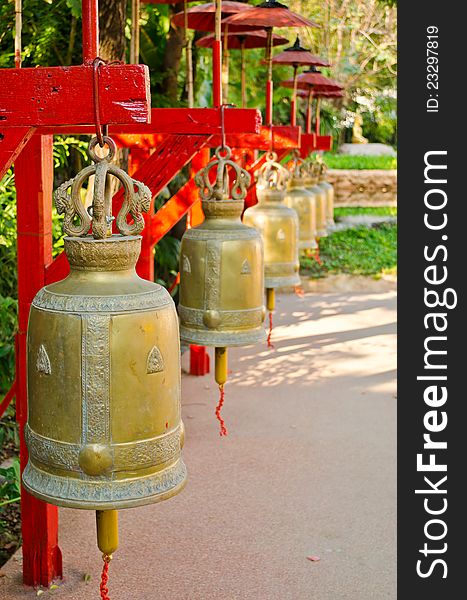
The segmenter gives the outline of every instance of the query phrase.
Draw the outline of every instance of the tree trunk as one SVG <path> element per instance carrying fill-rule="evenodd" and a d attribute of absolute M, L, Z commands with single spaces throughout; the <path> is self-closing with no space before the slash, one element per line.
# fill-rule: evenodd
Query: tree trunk
<path fill-rule="evenodd" d="M 120 60 L 126 62 L 126 45 L 125 30 L 128 0 L 100 0 L 99 5 L 99 56 L 103 59 L 109 61 Z M 128 149 L 117 149 L 115 163 L 121 168 L 128 170 Z M 115 178 L 110 178 L 112 194 L 117 190 L 120 184 Z"/>
<path fill-rule="evenodd" d="M 175 28 L 171 25 L 167 36 L 167 40 L 163 62 L 163 69 L 165 76 L 162 82 L 160 92 L 165 94 L 172 105 L 178 104 L 178 75 L 180 64 L 184 43 L 184 33 L 183 28 Z M 173 10 L 170 6 L 170 16 L 178 12 L 183 10 L 183 4 L 175 4 Z"/>
<path fill-rule="evenodd" d="M 100 48 L 99 55 L 105 60 L 125 60 L 126 41 L 125 34 L 125 30 L 128 0 L 100 0 L 99 5 Z"/>

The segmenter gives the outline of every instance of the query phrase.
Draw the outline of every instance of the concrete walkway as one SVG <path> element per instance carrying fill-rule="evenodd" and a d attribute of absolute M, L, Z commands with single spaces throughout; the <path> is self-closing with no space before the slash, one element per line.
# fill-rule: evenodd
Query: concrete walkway
<path fill-rule="evenodd" d="M 184 493 L 162 504 L 121 512 L 121 547 L 111 564 L 109 588 L 111 600 L 396 600 L 396 508 L 395 291 L 380 293 L 279 296 L 273 351 L 262 346 L 231 350 L 231 381 L 226 387 L 226 402 L 223 413 L 230 436 L 220 439 L 214 411 L 218 393 L 211 377 L 183 377 L 183 411 L 188 437 L 184 453 L 190 478 Z M 94 514 L 83 511 L 61 510 L 61 540 L 65 577 L 57 589 L 40 596 L 79 600 L 97 599 L 101 561 L 95 542 Z M 0 578 L 1 600 L 35 599 L 35 592 L 21 587 L 20 558 L 17 554 L 1 571 L 6 575 Z M 308 556 L 320 557 L 318 562 L 307 560 Z"/>

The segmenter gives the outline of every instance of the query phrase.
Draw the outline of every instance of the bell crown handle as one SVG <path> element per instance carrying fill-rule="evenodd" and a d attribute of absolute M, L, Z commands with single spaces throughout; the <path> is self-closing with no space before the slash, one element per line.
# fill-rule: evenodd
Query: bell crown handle
<path fill-rule="evenodd" d="M 277 161 L 277 154 L 273 152 L 268 152 L 266 156 L 266 160 L 263 166 L 254 173 L 257 180 L 257 187 L 260 189 L 269 189 L 283 191 L 286 189 L 287 183 L 291 176 L 291 172 Z"/>
<path fill-rule="evenodd" d="M 298 179 L 303 178 L 306 174 L 307 167 L 305 161 L 300 157 L 300 153 L 297 148 L 294 152 L 293 158 L 287 163 L 288 170 L 292 175 L 293 177 Z"/>
<path fill-rule="evenodd" d="M 251 181 L 251 177 L 249 173 L 234 161 L 231 158 L 231 150 L 228 146 L 222 147 L 221 146 L 216 149 L 214 158 L 202 169 L 194 176 L 195 183 L 199 189 L 200 198 L 204 201 L 212 200 L 216 201 L 232 199 L 237 200 L 244 199 Z M 214 181 L 211 181 L 211 171 L 215 168 L 215 176 Z M 234 177 L 231 177 L 232 170 Z"/>
<path fill-rule="evenodd" d="M 95 164 L 87 166 L 73 178 L 65 182 L 54 191 L 54 199 L 58 214 L 64 214 L 63 227 L 64 233 L 72 237 L 86 236 L 92 227 L 92 234 L 95 239 L 104 239 L 112 235 L 112 223 L 115 217 L 112 216 L 112 201 L 108 175 L 112 175 L 121 182 L 124 193 L 123 203 L 116 219 L 117 230 L 124 236 L 135 235 L 139 234 L 144 228 L 144 219 L 141 213 L 149 210 L 152 197 L 151 191 L 142 183 L 133 179 L 123 170 L 111 163 L 116 153 L 116 145 L 111 138 L 104 136 L 103 140 L 107 144 L 109 151 L 107 155 L 103 157 L 98 156 L 94 150 L 98 142 L 97 138 L 93 138 L 90 142 L 88 150 L 89 155 Z M 95 175 L 92 199 L 92 204 L 88 212 L 85 207 L 81 194 L 81 190 L 84 183 L 91 175 Z M 128 215 L 132 216 L 133 222 L 128 224 Z"/>

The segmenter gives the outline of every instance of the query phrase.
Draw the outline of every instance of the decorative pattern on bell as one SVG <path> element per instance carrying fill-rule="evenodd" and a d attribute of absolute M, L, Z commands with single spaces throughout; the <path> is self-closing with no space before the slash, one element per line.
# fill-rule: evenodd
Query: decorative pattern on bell
<path fill-rule="evenodd" d="M 316 226 L 316 197 L 314 193 L 305 188 L 305 179 L 307 175 L 306 166 L 297 151 L 294 157 L 287 165 L 292 175 L 291 179 L 288 184 L 284 200 L 285 204 L 296 211 L 299 219 L 299 247 L 302 251 L 306 249 L 315 250 L 318 246 L 316 240 L 317 233 Z"/>
<path fill-rule="evenodd" d="M 315 195 L 316 217 L 316 238 L 327 237 L 327 194 L 323 187 L 319 186 L 318 183 L 320 168 L 318 163 L 309 161 L 305 173 L 305 189 Z"/>
<path fill-rule="evenodd" d="M 215 158 L 194 177 L 199 188 L 205 220 L 202 224 L 186 231 L 182 239 L 180 262 L 180 295 L 179 310 L 181 339 L 189 343 L 219 347 L 248 345 L 266 339 L 266 333 L 262 325 L 265 313 L 263 302 L 263 247 L 260 234 L 255 229 L 242 224 L 240 219 L 250 178 L 247 172 L 230 159 L 231 153 L 230 148 L 217 148 Z M 211 179 L 211 173 L 215 173 L 214 184 Z"/>
<path fill-rule="evenodd" d="M 324 162 L 320 161 L 318 162 L 319 168 L 319 173 L 318 186 L 325 191 L 326 197 L 326 219 L 327 227 L 332 227 L 335 225 L 334 218 L 334 187 L 326 180 L 327 166 Z"/>
<path fill-rule="evenodd" d="M 262 234 L 264 247 L 265 289 L 300 285 L 298 247 L 299 223 L 296 211 L 288 207 L 284 203 L 287 182 L 291 176 L 290 172 L 277 162 L 277 154 L 269 153 L 265 163 L 255 174 L 257 178 L 256 190 L 258 204 L 246 210 L 243 217 L 244 224 L 254 227 Z"/>
<path fill-rule="evenodd" d="M 29 453 L 29 461 L 23 475 L 24 487 L 37 498 L 56 505 L 87 509 L 108 510 L 153 503 L 176 494 L 184 486 L 186 471 L 181 456 L 183 429 L 180 411 L 180 356 L 177 315 L 171 296 L 161 286 L 138 277 L 135 271 L 144 223 L 141 212 L 148 210 L 151 198 L 150 190 L 110 163 L 115 151 L 112 139 L 104 138 L 109 148 L 108 156 L 99 159 L 93 150 L 97 140 L 91 140 L 89 152 L 95 163 L 58 188 L 54 195 L 58 212 L 64 213 L 65 249 L 72 270 L 65 279 L 41 289 L 33 300 L 28 326 L 28 386 L 29 414 L 25 432 Z M 120 234 L 112 235 L 111 199 L 106 182 L 110 174 L 119 179 L 125 191 L 125 199 L 116 221 Z M 81 185 L 93 173 L 95 177 L 92 218 L 85 209 L 80 196 Z M 134 223 L 126 223 L 130 214 Z"/>

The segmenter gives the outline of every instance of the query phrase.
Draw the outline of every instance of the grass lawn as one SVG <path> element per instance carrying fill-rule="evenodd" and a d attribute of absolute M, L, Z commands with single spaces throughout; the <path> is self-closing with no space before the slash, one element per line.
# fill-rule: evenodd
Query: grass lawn
<path fill-rule="evenodd" d="M 372 276 L 376 278 L 380 277 L 384 274 L 397 274 L 397 224 L 383 223 L 372 227 L 360 226 L 353 228 L 335 232 L 319 241 L 321 265 L 314 257 L 301 257 L 300 262 L 302 275 L 314 278 L 320 278 L 330 274 L 347 273 L 345 274 Z"/>
<path fill-rule="evenodd" d="M 362 207 L 364 208 L 356 207 L 341 207 L 334 209 L 334 214 L 335 218 L 358 215 L 366 215 L 389 216 L 397 216 L 397 207 Z"/>
<path fill-rule="evenodd" d="M 331 169 L 355 169 L 359 170 L 366 169 L 379 169 L 388 170 L 397 168 L 397 157 L 385 155 L 351 155 L 326 153 L 324 156 L 324 163 Z"/>

